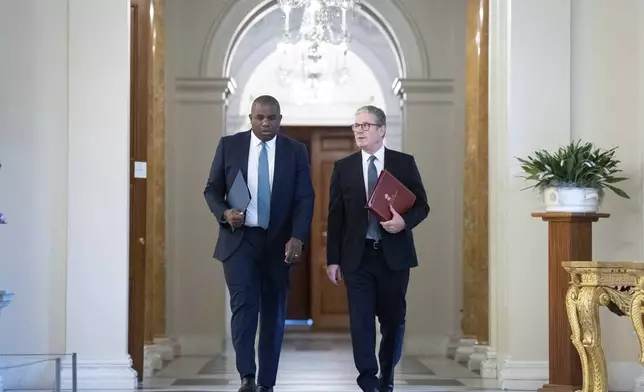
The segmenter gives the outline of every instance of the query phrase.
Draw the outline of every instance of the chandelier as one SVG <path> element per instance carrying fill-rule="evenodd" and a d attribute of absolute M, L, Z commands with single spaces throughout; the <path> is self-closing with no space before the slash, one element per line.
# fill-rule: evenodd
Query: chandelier
<path fill-rule="evenodd" d="M 328 96 L 334 85 L 345 83 L 348 78 L 348 70 L 346 66 L 346 58 L 350 37 L 347 20 L 349 12 L 354 13 L 359 0 L 278 0 L 285 17 L 284 31 L 282 41 L 278 44 L 278 48 L 282 55 L 278 76 L 281 82 L 292 87 L 295 93 L 301 96 L 304 90 L 308 90 L 309 97 L 318 100 L 324 96 Z M 302 21 L 300 27 L 293 34 L 291 30 L 290 19 L 292 11 L 297 8 L 302 9 Z"/>

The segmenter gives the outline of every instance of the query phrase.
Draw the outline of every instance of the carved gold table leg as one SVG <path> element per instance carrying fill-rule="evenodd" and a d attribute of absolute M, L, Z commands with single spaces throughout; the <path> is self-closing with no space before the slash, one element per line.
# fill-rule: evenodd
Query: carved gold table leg
<path fill-rule="evenodd" d="M 582 392 L 607 392 L 607 377 L 605 357 L 601 344 L 601 330 L 599 318 L 599 307 L 606 299 L 605 291 L 599 287 L 586 287 L 570 286 L 566 298 L 566 306 L 572 333 L 571 340 L 579 352 L 582 368 Z"/>
<path fill-rule="evenodd" d="M 635 293 L 632 299 L 631 304 L 630 314 L 631 320 L 639 342 L 640 348 L 639 360 L 641 364 L 644 364 L 644 325 L 642 315 L 642 308 L 644 304 L 644 292 L 640 290 Z"/>
<path fill-rule="evenodd" d="M 570 286 L 566 296 L 566 308 L 572 334 L 571 337 L 572 342 L 579 354 L 582 367 L 582 392 L 588 392 L 590 389 L 589 385 L 590 376 L 588 362 L 588 356 L 584 347 L 583 346 L 581 338 L 581 328 L 578 315 L 577 304 L 579 297 L 580 288 L 576 286 Z"/>

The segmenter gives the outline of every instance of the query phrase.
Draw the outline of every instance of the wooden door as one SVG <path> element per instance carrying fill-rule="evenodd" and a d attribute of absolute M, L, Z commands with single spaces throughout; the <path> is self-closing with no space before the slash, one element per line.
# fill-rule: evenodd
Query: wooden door
<path fill-rule="evenodd" d="M 330 283 L 326 275 L 326 237 L 330 181 L 335 161 L 349 155 L 357 150 L 351 129 L 347 127 L 341 128 L 323 128 L 315 130 L 311 135 L 311 169 L 312 179 L 316 194 L 315 209 L 311 231 L 312 235 L 310 256 L 311 260 L 311 278 L 312 298 L 311 307 L 314 330 L 349 330 L 349 321 L 346 288 L 343 281 L 338 287 Z"/>
<path fill-rule="evenodd" d="M 310 277 L 310 239 L 307 239 L 300 262 L 294 264 L 291 268 L 289 293 L 287 307 L 287 320 L 292 321 L 297 321 L 304 324 L 311 318 L 310 297 L 311 292 Z M 284 134 L 306 145 L 310 160 L 311 156 L 310 142 L 313 129 L 310 127 L 300 127 L 286 126 L 281 130 Z"/>
<path fill-rule="evenodd" d="M 148 98 L 147 89 L 147 41 L 149 0 L 131 0 L 131 73 L 130 104 L 131 108 L 130 117 L 130 213 L 129 288 L 128 350 L 133 362 L 133 366 L 141 380 L 143 375 L 144 361 L 145 306 L 146 258 L 145 244 L 146 232 L 146 199 L 147 189 L 145 165 L 147 157 L 147 102 Z"/>

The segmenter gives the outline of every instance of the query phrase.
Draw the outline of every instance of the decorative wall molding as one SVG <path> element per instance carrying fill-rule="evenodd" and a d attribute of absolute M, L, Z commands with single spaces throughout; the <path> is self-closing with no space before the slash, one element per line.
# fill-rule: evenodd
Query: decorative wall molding
<path fill-rule="evenodd" d="M 183 103 L 206 103 L 225 104 L 228 97 L 234 93 L 236 89 L 236 82 L 231 78 L 207 78 L 177 77 L 175 81 L 175 101 Z"/>
<path fill-rule="evenodd" d="M 392 87 L 394 94 L 400 97 L 402 101 L 407 104 L 426 104 L 445 103 L 452 104 L 456 98 L 455 95 L 455 80 L 451 79 L 406 79 L 396 78 L 393 83 Z"/>
<path fill-rule="evenodd" d="M 501 389 L 506 390 L 526 390 L 535 391 L 542 387 L 548 380 L 549 374 L 548 361 L 517 361 L 508 359 L 503 362 L 499 371 L 499 380 L 501 385 Z"/>
<path fill-rule="evenodd" d="M 493 351 L 492 347 L 485 345 L 475 344 L 473 348 L 473 352 L 468 359 L 467 365 L 469 370 L 474 371 L 480 371 L 484 362 L 488 361 L 489 357 L 489 353 Z M 491 378 L 489 377 L 482 377 L 485 378 Z M 496 378 L 496 376 L 492 378 Z"/>
<path fill-rule="evenodd" d="M 480 363 L 480 374 L 482 378 L 487 379 L 497 379 L 499 375 L 498 372 L 498 362 L 496 350 L 494 348 L 490 348 L 487 352 L 487 359 Z"/>
<path fill-rule="evenodd" d="M 204 43 L 201 55 L 199 69 L 200 75 L 217 76 L 221 75 L 230 76 L 231 63 L 238 47 L 254 24 L 259 20 L 277 8 L 277 4 L 272 0 L 264 0 L 258 4 L 254 2 L 238 1 L 230 3 L 213 24 Z M 426 77 L 429 73 L 429 56 L 420 31 L 409 15 L 405 13 L 401 4 L 395 4 L 390 0 L 370 0 L 362 6 L 360 12 L 378 26 L 390 43 L 391 47 L 395 49 L 392 54 L 397 56 L 401 69 L 401 74 L 405 76 Z M 402 42 L 407 43 L 409 50 L 402 51 Z M 230 40 L 215 39 L 217 37 L 231 37 Z"/>
<path fill-rule="evenodd" d="M 462 363 L 468 363 L 470 358 L 474 353 L 474 348 L 478 340 L 471 338 L 461 338 L 455 353 L 455 361 Z"/>

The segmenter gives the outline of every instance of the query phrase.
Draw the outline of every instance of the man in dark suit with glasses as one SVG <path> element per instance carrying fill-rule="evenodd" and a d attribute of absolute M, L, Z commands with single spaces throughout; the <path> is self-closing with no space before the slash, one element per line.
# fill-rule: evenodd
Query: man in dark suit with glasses
<path fill-rule="evenodd" d="M 421 177 L 413 156 L 385 148 L 386 116 L 381 109 L 370 105 L 358 108 L 352 128 L 360 151 L 336 162 L 331 179 L 327 234 L 327 276 L 334 285 L 344 278 L 347 289 L 351 335 L 355 365 L 359 373 L 357 383 L 364 392 L 393 392 L 394 382 L 394 370 L 401 357 L 406 315 L 406 295 L 409 279 L 410 269 L 418 265 L 412 230 L 426 218 L 430 210 Z M 410 209 L 401 215 L 391 208 L 393 219 L 381 222 L 365 208 L 379 175 L 385 168 L 416 196 L 415 202 Z M 379 320 L 382 336 L 377 360 L 375 353 L 376 330 L 374 320 L 376 316 Z"/>

